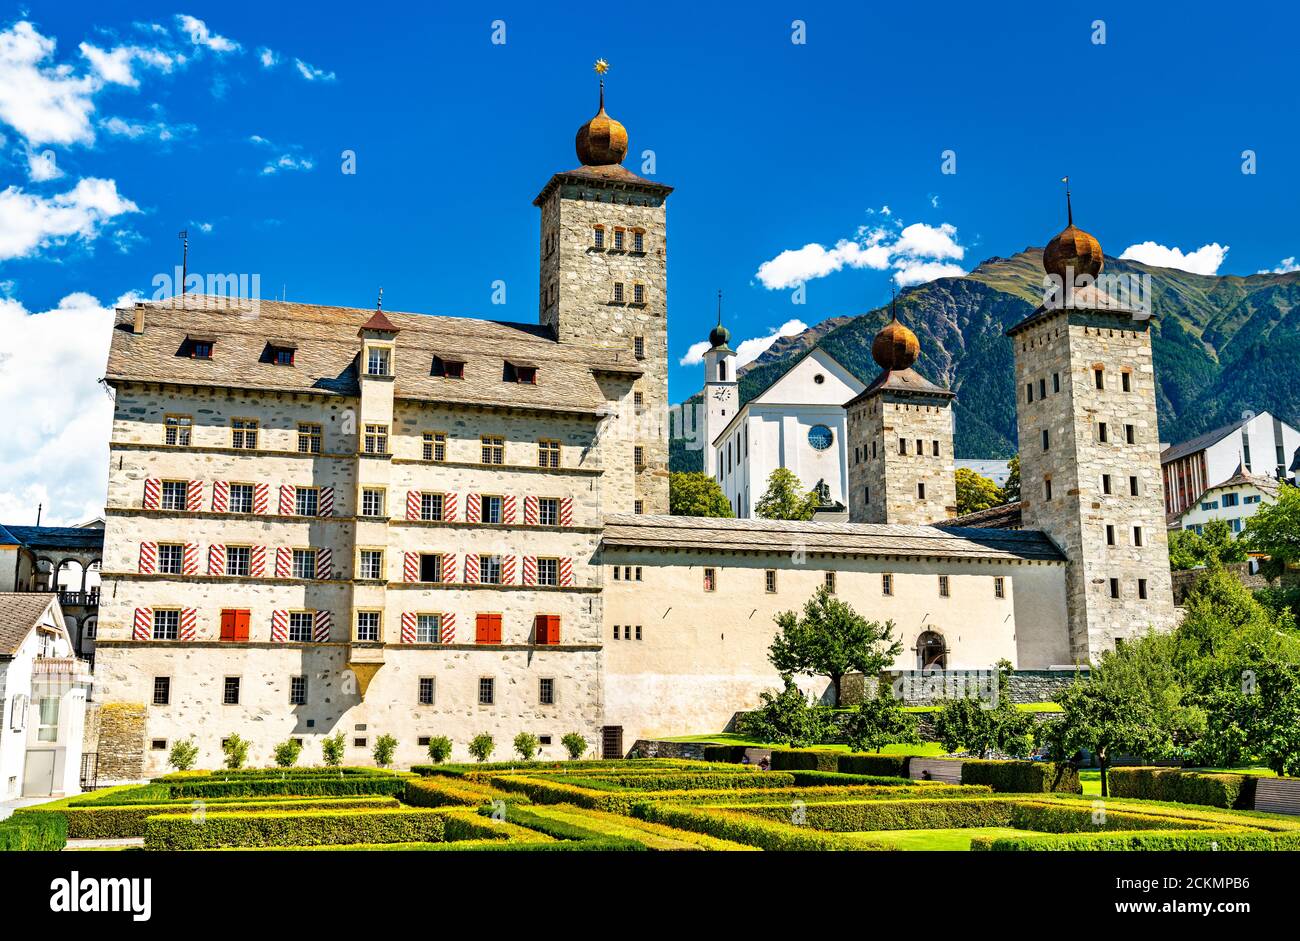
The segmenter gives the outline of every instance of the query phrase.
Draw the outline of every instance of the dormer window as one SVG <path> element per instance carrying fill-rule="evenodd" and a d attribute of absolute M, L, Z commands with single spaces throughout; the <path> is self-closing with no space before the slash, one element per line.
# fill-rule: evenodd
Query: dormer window
<path fill-rule="evenodd" d="M 525 384 L 536 384 L 538 367 L 533 364 L 506 361 L 503 381 Z"/>
<path fill-rule="evenodd" d="M 278 365 L 284 365 L 291 366 L 294 362 L 294 352 L 292 349 L 280 348 L 273 349 L 273 362 Z"/>
<path fill-rule="evenodd" d="M 432 376 L 453 379 L 464 379 L 464 361 L 435 356 L 432 363 Z"/>
<path fill-rule="evenodd" d="M 391 375 L 390 369 L 391 357 L 389 349 L 381 347 L 371 346 L 367 352 L 366 374 L 370 376 L 377 376 L 386 377 Z"/>
<path fill-rule="evenodd" d="M 273 339 L 268 341 L 266 348 L 263 354 L 262 361 L 271 364 L 285 366 L 294 366 L 296 350 L 296 344 L 290 340 L 282 339 Z"/>
<path fill-rule="evenodd" d="M 182 346 L 181 355 L 196 359 L 211 360 L 215 341 L 215 337 L 187 335 Z"/>

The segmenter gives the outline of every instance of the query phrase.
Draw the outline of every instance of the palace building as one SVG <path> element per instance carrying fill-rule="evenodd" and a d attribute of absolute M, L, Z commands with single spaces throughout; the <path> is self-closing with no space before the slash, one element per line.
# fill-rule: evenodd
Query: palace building
<path fill-rule="evenodd" d="M 322 737 L 344 734 L 347 763 L 368 763 L 376 736 L 394 734 L 399 765 L 421 761 L 430 736 L 450 736 L 458 760 L 475 734 L 492 733 L 503 758 L 521 730 L 539 735 L 544 757 L 561 757 L 560 737 L 580 731 L 600 755 L 623 755 L 636 739 L 717 731 L 780 681 L 766 659 L 778 612 L 798 608 L 823 585 L 872 618 L 893 620 L 906 648 L 897 669 L 987 669 L 1004 657 L 1023 670 L 1074 670 L 1121 637 L 1172 622 L 1148 331 L 1114 312 L 1041 310 L 1012 331 L 1021 388 L 1051 382 L 1055 395 L 1019 403 L 1026 493 L 1018 529 L 965 528 L 953 519 L 951 395 L 912 372 L 916 337 L 896 320 L 877 343 L 882 376 L 866 388 L 813 355 L 804 360 L 810 383 L 839 397 L 825 422 L 858 456 L 836 469 L 853 523 L 675 518 L 668 514 L 666 202 L 673 189 L 624 169 L 627 131 L 605 112 L 602 88 L 599 112 L 577 134 L 578 167 L 552 176 L 533 202 L 541 211 L 539 317 L 535 324 L 190 295 L 118 311 L 105 377 L 116 396 L 96 647 L 96 699 L 113 712 L 98 745 L 122 780 L 163 771 L 171 743 L 193 736 L 204 767 L 219 764 L 221 740 L 236 733 L 251 742 L 251 763 L 268 764 L 275 743 L 301 738 L 305 763 L 318 763 Z M 727 361 L 727 337 L 716 334 L 711 368 Z M 735 432 L 736 402 L 716 433 Z M 824 694 L 826 681 L 799 680 L 811 694 Z"/>

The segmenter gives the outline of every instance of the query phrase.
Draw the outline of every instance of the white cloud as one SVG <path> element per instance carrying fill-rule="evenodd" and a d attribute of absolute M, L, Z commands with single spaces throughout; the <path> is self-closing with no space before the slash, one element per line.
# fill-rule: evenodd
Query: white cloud
<path fill-rule="evenodd" d="M 955 241 L 957 229 L 950 224 L 944 223 L 936 227 L 921 223 L 915 223 L 904 227 L 891 248 L 892 253 L 899 255 L 935 259 L 961 259 L 964 255 L 965 249 Z"/>
<path fill-rule="evenodd" d="M 113 136 L 120 136 L 135 140 L 147 137 L 162 142 L 167 142 L 193 133 L 197 130 L 194 124 L 169 125 L 161 121 L 150 123 L 131 122 L 114 116 L 99 122 L 99 126 Z"/>
<path fill-rule="evenodd" d="M 169 74 L 175 66 L 185 64 L 185 56 L 172 54 L 157 48 L 134 46 L 119 46 L 107 51 L 84 42 L 78 47 L 98 78 L 106 84 L 116 84 L 138 88 L 139 82 L 134 73 L 133 64 L 139 63 Z"/>
<path fill-rule="evenodd" d="M 87 241 L 96 238 L 104 224 L 121 215 L 140 211 L 138 205 L 118 193 L 115 181 L 95 178 L 84 178 L 71 190 L 48 198 L 24 192 L 19 186 L 12 186 L 0 193 L 0 260 L 26 257 L 51 244 L 61 244 L 75 236 Z"/>
<path fill-rule="evenodd" d="M 764 336 L 743 340 L 736 347 L 736 367 L 743 366 L 758 358 L 780 337 L 795 336 L 809 329 L 807 324 L 797 319 L 791 319 Z M 703 362 L 704 354 L 712 347 L 708 341 L 701 341 L 690 346 L 685 355 L 678 361 L 681 366 L 699 365 Z"/>
<path fill-rule="evenodd" d="M 53 310 L 31 314 L 18 300 L 0 297 L 0 412 L 18 417 L 0 439 L 0 519 L 15 523 L 34 524 L 36 504 L 44 504 L 42 522 L 54 525 L 80 522 L 103 513 L 107 483 L 107 450 L 112 404 L 96 380 L 103 375 L 114 312 L 86 293 L 65 296 Z M 116 303 L 122 307 L 135 301 L 126 296 Z"/>
<path fill-rule="evenodd" d="M 210 233 L 214 227 L 212 223 L 206 222 L 193 222 L 191 224 L 205 234 Z"/>
<path fill-rule="evenodd" d="M 279 55 L 272 49 L 265 47 L 260 47 L 257 52 L 259 60 L 263 68 L 269 69 L 274 67 L 279 63 L 280 59 Z"/>
<path fill-rule="evenodd" d="M 784 289 L 849 268 L 880 270 L 895 269 L 894 280 L 900 284 L 914 284 L 929 279 L 925 274 L 935 272 L 931 277 L 960 276 L 966 272 L 956 262 L 964 258 L 965 248 L 957 242 L 957 228 L 945 222 L 937 226 L 921 223 L 906 225 L 895 219 L 890 227 L 860 228 L 854 239 L 841 239 L 831 249 L 814 242 L 799 249 L 787 250 L 759 266 L 756 277 L 767 289 Z M 888 206 L 871 213 L 889 214 Z"/>
<path fill-rule="evenodd" d="M 77 76 L 69 65 L 52 65 L 55 41 L 38 33 L 30 23 L 21 21 L 0 33 L 0 120 L 14 128 L 32 146 L 48 143 L 64 145 L 93 142 L 94 136 L 90 118 L 95 108 L 92 98 L 101 83 L 92 76 Z"/>
<path fill-rule="evenodd" d="M 935 261 L 923 261 L 915 259 L 901 259 L 894 265 L 895 271 L 892 279 L 900 287 L 924 283 L 944 277 L 962 277 L 966 272 L 961 266 L 951 263 Z"/>
<path fill-rule="evenodd" d="M 1216 243 L 1207 244 L 1187 254 L 1177 247 L 1167 247 L 1152 241 L 1148 241 L 1130 246 L 1120 255 L 1121 259 L 1137 261 L 1149 265 L 1177 269 L 1197 274 L 1210 275 L 1216 274 L 1224 261 L 1229 250 L 1229 246 Z"/>
<path fill-rule="evenodd" d="M 690 346 L 685 354 L 679 361 L 679 365 L 684 366 L 698 365 L 702 363 L 704 355 L 712 345 L 707 341 L 700 341 Z"/>
<path fill-rule="evenodd" d="M 800 283 L 829 275 L 846 267 L 884 270 L 889 264 L 889 250 L 879 245 L 864 245 L 852 240 L 841 240 L 829 249 L 817 243 L 810 243 L 799 249 L 783 251 L 773 259 L 764 262 L 758 267 L 757 278 L 768 289 L 779 289 L 793 287 Z"/>
<path fill-rule="evenodd" d="M 1262 274 L 1274 273 L 1279 274 L 1300 271 L 1300 263 L 1297 262 L 1297 256 L 1291 256 L 1281 260 L 1278 266 L 1272 269 L 1262 269 L 1257 273 Z"/>
<path fill-rule="evenodd" d="M 55 154 L 52 150 L 37 151 L 28 149 L 27 153 L 29 178 L 34 182 L 46 182 L 63 177 L 63 172 L 58 168 Z"/>
<path fill-rule="evenodd" d="M 289 154 L 284 154 L 264 165 L 261 171 L 261 175 L 273 175 L 280 172 L 309 171 L 314 168 L 314 163 L 310 158 L 300 157 Z"/>
<path fill-rule="evenodd" d="M 208 48 L 220 54 L 238 51 L 241 47 L 239 43 L 212 32 L 204 21 L 185 14 L 178 14 L 176 18 L 181 30 L 188 34 L 191 41 L 194 45 Z"/>
<path fill-rule="evenodd" d="M 295 66 L 302 77 L 309 81 L 314 81 L 319 80 L 327 82 L 334 81 L 336 77 L 334 72 L 326 72 L 302 60 L 295 58 Z"/>

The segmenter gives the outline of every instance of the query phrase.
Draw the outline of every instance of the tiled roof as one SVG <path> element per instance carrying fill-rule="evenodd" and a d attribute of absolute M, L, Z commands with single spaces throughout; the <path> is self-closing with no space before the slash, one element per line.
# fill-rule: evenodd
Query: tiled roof
<path fill-rule="evenodd" d="M 15 541 L 31 549 L 50 549 L 91 550 L 102 549 L 104 538 L 104 530 L 100 528 L 62 527 L 46 527 L 5 525 L 0 528 L 0 534 L 6 531 L 13 536 Z M 0 535 L 0 542 L 4 537 Z"/>
<path fill-rule="evenodd" d="M 1022 503 L 1009 503 L 962 515 L 935 525 L 944 528 L 973 528 L 1018 529 L 1022 524 Z"/>
<path fill-rule="evenodd" d="M 1240 428 L 1250 420 L 1250 418 L 1243 418 L 1235 422 L 1223 426 L 1184 442 L 1172 445 L 1163 452 L 1160 457 L 1162 464 L 1202 451 L 1223 439 Z"/>
<path fill-rule="evenodd" d="M 14 655 L 51 603 L 56 600 L 56 595 L 49 593 L 0 592 L 0 655 Z"/>
<path fill-rule="evenodd" d="M 860 402 L 881 391 L 887 391 L 905 394 L 927 395 L 948 398 L 956 398 L 956 393 L 932 383 L 910 367 L 902 370 L 883 370 L 863 392 L 845 404 L 847 408 Z"/>
<path fill-rule="evenodd" d="M 118 311 L 105 377 L 111 382 L 130 380 L 356 396 L 358 392 L 357 359 L 361 345 L 357 331 L 376 314 L 371 310 L 261 300 L 257 309 L 234 309 L 225 298 L 188 294 L 182 299 L 145 304 L 143 334 L 132 333 L 133 310 Z M 460 404 L 534 408 L 594 414 L 607 402 L 593 373 L 606 371 L 635 376 L 642 372 L 631 350 L 610 350 L 556 342 L 548 326 L 406 313 L 383 315 L 400 332 L 395 358 L 395 395 L 400 398 Z M 532 361 L 540 366 L 536 385 L 503 381 L 505 360 Z M 211 360 L 180 355 L 186 337 L 198 331 L 215 336 Z M 454 356 L 466 363 L 463 380 L 431 376 L 433 355 Z M 265 355 L 267 346 L 287 340 L 296 344 L 293 366 L 275 364 Z"/>
<path fill-rule="evenodd" d="M 924 526 L 708 518 L 642 515 L 614 515 L 606 518 L 603 544 L 607 547 L 633 548 L 696 549 L 705 552 L 721 550 L 785 553 L 801 550 L 809 553 L 872 556 L 936 557 L 953 559 L 1065 561 L 1059 549 L 1041 532 Z"/>
<path fill-rule="evenodd" d="M 1093 312 L 1102 314 L 1129 315 L 1137 319 L 1137 311 L 1125 307 L 1117 300 L 1094 284 L 1073 291 L 1070 307 L 1041 305 L 1023 319 L 1006 330 L 1004 335 L 1011 337 L 1033 325 L 1048 320 L 1061 313 L 1082 312 Z"/>

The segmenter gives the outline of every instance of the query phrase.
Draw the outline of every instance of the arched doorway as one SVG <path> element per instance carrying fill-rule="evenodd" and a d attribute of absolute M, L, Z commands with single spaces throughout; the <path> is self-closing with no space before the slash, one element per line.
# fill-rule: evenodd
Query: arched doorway
<path fill-rule="evenodd" d="M 916 648 L 918 669 L 925 670 L 946 670 L 948 649 L 942 635 L 934 631 L 928 631 L 921 634 L 917 642 Z"/>

